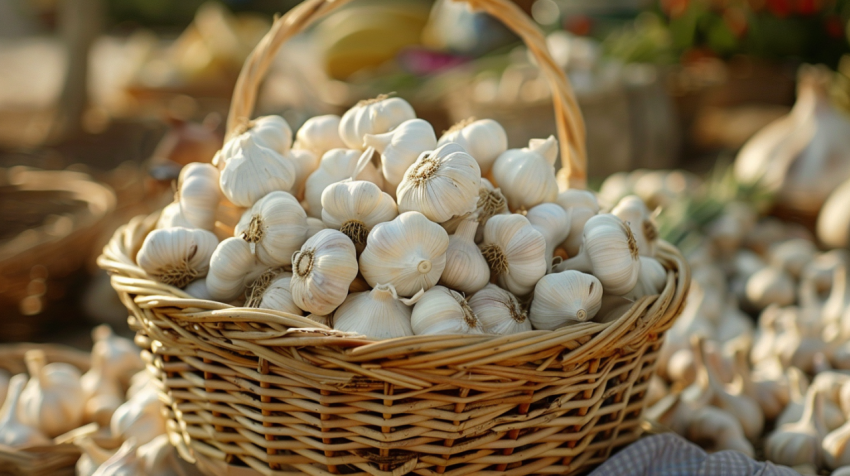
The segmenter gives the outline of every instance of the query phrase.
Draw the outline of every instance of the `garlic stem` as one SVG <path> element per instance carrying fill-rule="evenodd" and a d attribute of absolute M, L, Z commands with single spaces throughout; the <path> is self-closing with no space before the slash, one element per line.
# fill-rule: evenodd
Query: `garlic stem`
<path fill-rule="evenodd" d="M 479 226 L 479 222 L 472 219 L 465 219 L 458 225 L 457 229 L 453 235 L 459 237 L 465 241 L 474 243 L 475 236 Z"/>

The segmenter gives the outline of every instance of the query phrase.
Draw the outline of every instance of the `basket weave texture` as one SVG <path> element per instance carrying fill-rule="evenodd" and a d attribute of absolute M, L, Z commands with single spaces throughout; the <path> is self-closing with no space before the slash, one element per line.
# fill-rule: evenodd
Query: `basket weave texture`
<path fill-rule="evenodd" d="M 622 318 L 610 323 L 587 322 L 553 331 L 532 331 L 511 335 L 415 336 L 379 341 L 329 328 L 303 317 L 264 309 L 242 308 L 193 298 L 181 290 L 155 281 L 135 264 L 135 255 L 158 217 L 138 217 L 117 231 L 99 260 L 130 313 L 129 322 L 151 374 L 158 381 L 171 439 L 184 458 L 217 468 L 209 474 L 242 474 L 235 464 L 243 464 L 266 476 L 347 474 L 397 476 L 408 474 L 487 475 L 577 474 L 605 460 L 613 450 L 638 438 L 644 397 L 665 332 L 680 313 L 690 280 L 688 267 L 675 247 L 661 242 L 657 258 L 669 272 L 662 294 L 640 298 Z M 584 184 L 584 126 L 567 80 L 548 54 L 542 34 L 516 6 L 506 0 L 469 0 L 470 4 L 500 19 L 524 40 L 552 85 L 562 159 L 572 184 Z M 308 0 L 278 19 L 246 63 L 236 87 L 227 129 L 232 133 L 252 114 L 258 86 L 276 50 L 285 40 L 346 1 Z"/>

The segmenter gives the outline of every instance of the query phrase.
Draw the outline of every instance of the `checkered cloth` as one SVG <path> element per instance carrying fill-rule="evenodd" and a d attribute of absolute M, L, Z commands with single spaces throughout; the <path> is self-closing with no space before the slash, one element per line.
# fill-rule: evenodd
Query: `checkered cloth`
<path fill-rule="evenodd" d="M 798 476 L 797 472 L 787 467 L 775 465 L 769 462 L 758 462 L 736 451 L 722 451 L 710 454 L 674 433 L 664 433 L 643 438 L 620 451 L 591 473 L 590 476 L 690 476 L 694 475 L 705 476 Z"/>

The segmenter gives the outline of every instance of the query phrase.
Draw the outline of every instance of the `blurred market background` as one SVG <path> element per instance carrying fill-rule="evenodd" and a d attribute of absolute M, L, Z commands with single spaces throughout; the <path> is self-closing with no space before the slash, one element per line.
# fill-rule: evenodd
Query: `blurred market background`
<path fill-rule="evenodd" d="M 277 14 L 294 6 L 293 0 L 170 1 L 166 0 L 0 0 L 0 233 L 0 341 L 60 342 L 88 349 L 90 327 L 103 321 L 126 334 L 126 312 L 94 261 L 113 231 L 132 217 L 158 209 L 171 200 L 172 182 L 183 163 L 208 160 L 221 145 L 223 121 L 241 64 Z M 788 113 L 795 100 L 800 65 L 821 64 L 824 87 L 836 108 L 850 107 L 850 60 L 846 59 L 850 0 L 516 0 L 546 32 L 554 58 L 570 77 L 587 123 L 591 185 L 598 187 L 604 178 L 617 172 L 647 169 L 685 169 L 665 185 L 681 192 L 701 176 L 719 188 L 738 149 L 759 129 Z M 280 114 L 295 128 L 311 115 L 341 112 L 360 99 L 391 91 L 404 98 L 439 132 L 469 116 L 494 118 L 508 130 L 510 147 L 521 147 L 532 137 L 545 137 L 555 131 L 548 87 L 516 38 L 490 18 L 449 1 L 401 0 L 395 1 L 357 0 L 285 45 L 261 91 L 258 114 Z M 679 221 L 663 229 L 674 242 L 686 239 L 688 228 Z M 811 228 L 814 214 L 790 211 L 785 217 Z M 720 205 L 715 204 L 700 221 L 712 218 Z M 687 206 L 679 215 L 700 216 Z"/>

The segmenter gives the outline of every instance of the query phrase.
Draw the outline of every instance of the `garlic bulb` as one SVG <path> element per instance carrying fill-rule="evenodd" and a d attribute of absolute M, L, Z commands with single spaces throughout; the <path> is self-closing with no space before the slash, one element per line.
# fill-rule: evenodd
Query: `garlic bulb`
<path fill-rule="evenodd" d="M 123 385 L 128 383 L 133 374 L 143 369 L 144 365 L 139 356 L 139 349 L 132 341 L 114 335 L 108 325 L 102 325 L 95 328 L 92 333 L 94 344 L 91 354 L 91 368 L 81 377 L 81 385 L 85 401 L 84 414 L 85 421 L 94 421 L 103 426 L 107 426 L 113 412 L 124 400 Z"/>
<path fill-rule="evenodd" d="M 142 461 L 142 465 L 144 469 L 144 474 L 148 475 L 165 476 L 199 476 L 202 474 L 196 466 L 183 461 L 178 455 L 176 448 L 170 443 L 168 435 L 160 435 L 148 443 L 139 447 L 136 453 L 138 458 Z"/>
<path fill-rule="evenodd" d="M 74 444 L 80 449 L 82 453 L 75 466 L 75 472 L 76 476 L 92 476 L 98 469 L 102 465 L 115 453 L 102 448 L 95 443 L 90 436 L 84 436 L 74 439 Z"/>
<path fill-rule="evenodd" d="M 600 214 L 590 218 L 585 225 L 583 233 L 583 241 L 579 253 L 555 267 L 556 272 L 573 269 L 591 273 L 598 278 L 607 293 L 618 295 L 626 294 L 635 287 L 640 275 L 640 265 L 639 254 L 636 242 L 630 228 L 614 215 L 606 214 Z"/>
<path fill-rule="evenodd" d="M 324 153 L 332 149 L 339 148 L 346 148 L 345 144 L 339 136 L 339 131 L 340 117 L 335 115 L 323 115 L 313 117 L 307 120 L 297 132 L 293 149 L 307 150 L 313 153 L 317 157 L 322 157 Z"/>
<path fill-rule="evenodd" d="M 850 465 L 850 447 L 847 445 L 850 440 L 850 422 L 848 422 L 827 434 L 823 439 L 822 446 L 824 461 L 829 468 L 835 469 L 841 466 L 845 466 Z"/>
<path fill-rule="evenodd" d="M 15 448 L 38 446 L 46 446 L 52 443 L 39 429 L 22 422 L 18 417 L 21 394 L 27 382 L 27 377 L 23 374 L 18 374 L 11 378 L 5 400 L 0 411 L 0 444 Z"/>
<path fill-rule="evenodd" d="M 532 325 L 526 312 L 513 294 L 492 284 L 487 284 L 484 288 L 474 294 L 467 302 L 473 313 L 479 320 L 484 333 L 506 335 L 532 330 Z"/>
<path fill-rule="evenodd" d="M 223 302 L 229 302 L 240 296 L 248 285 L 266 271 L 267 267 L 257 261 L 256 257 L 251 253 L 250 244 L 243 239 L 234 237 L 222 241 L 215 250 L 209 262 L 209 271 L 205 283 L 208 294 L 215 300 Z"/>
<path fill-rule="evenodd" d="M 479 191 L 479 195 L 476 209 L 472 214 L 457 216 L 440 224 L 450 233 L 455 233 L 460 223 L 468 219 L 472 218 L 477 220 L 479 227 L 475 237 L 477 244 L 483 240 L 483 234 L 484 226 L 491 217 L 498 214 L 510 214 L 507 205 L 507 201 L 500 189 L 494 187 L 487 179 L 482 178 L 480 182 Z"/>
<path fill-rule="evenodd" d="M 437 144 L 440 146 L 450 142 L 457 143 L 462 147 L 478 162 L 482 174 L 488 173 L 499 156 L 507 150 L 507 136 L 503 127 L 497 122 L 491 119 L 476 120 L 472 117 L 454 125 L 442 134 Z"/>
<path fill-rule="evenodd" d="M 208 300 L 214 300 L 209 291 L 206 282 L 206 278 L 202 278 L 194 281 L 189 284 L 184 288 L 184 292 L 197 299 Z"/>
<path fill-rule="evenodd" d="M 216 213 L 221 196 L 219 184 L 220 177 L 219 170 L 211 164 L 191 163 L 183 167 L 178 178 L 178 187 L 176 201 L 179 205 L 183 216 L 193 227 L 211 231 L 214 226 Z"/>
<path fill-rule="evenodd" d="M 379 284 L 392 284 L 400 296 L 410 297 L 422 289 L 427 291 L 438 282 L 446 264 L 446 253 L 449 243 L 449 236 L 442 227 L 430 221 L 419 212 L 405 212 L 390 222 L 382 223 L 374 227 L 368 238 L 366 247 L 360 257 L 360 270 L 367 282 L 373 287 Z"/>
<path fill-rule="evenodd" d="M 292 254 L 299 249 L 306 240 L 308 229 L 305 212 L 296 199 L 290 193 L 277 191 L 270 193 L 259 200 L 248 210 L 244 213 L 234 229 L 234 236 L 240 237 L 251 244 L 258 261 L 267 266 L 283 266 L 291 264 Z"/>
<path fill-rule="evenodd" d="M 296 169 L 292 162 L 276 151 L 261 145 L 247 137 L 242 137 L 238 143 L 233 146 L 234 152 L 232 156 L 226 163 L 220 175 L 220 187 L 223 195 L 235 205 L 241 207 L 251 207 L 257 200 L 274 191 L 291 191 L 296 183 Z"/>
<path fill-rule="evenodd" d="M 581 190 L 570 189 L 560 193 L 556 199 L 556 203 L 566 210 L 570 215 L 570 230 L 568 236 L 563 245 L 569 256 L 575 256 L 579 251 L 582 241 L 582 235 L 584 227 L 588 220 L 599 212 L 600 207 L 596 198 L 592 192 Z"/>
<path fill-rule="evenodd" d="M 481 251 L 475 243 L 475 236 L 479 226 L 478 222 L 469 218 L 460 223 L 455 233 L 449 237 L 448 247 L 445 254 L 445 267 L 440 278 L 439 283 L 447 287 L 469 294 L 475 293 L 485 287 L 490 282 L 490 268 Z"/>
<path fill-rule="evenodd" d="M 199 229 L 172 228 L 151 231 L 146 237 L 136 257 L 138 265 L 148 274 L 163 283 L 182 288 L 192 281 L 207 274 L 211 257 L 216 248 L 218 241 L 214 234 L 208 231 Z"/>
<path fill-rule="evenodd" d="M 570 214 L 557 204 L 551 203 L 544 203 L 535 206 L 528 210 L 526 217 L 533 227 L 542 234 L 546 242 L 547 272 L 551 272 L 555 248 L 561 244 L 567 237 L 570 231 Z"/>
<path fill-rule="evenodd" d="M 292 131 L 287 121 L 279 116 L 271 115 L 269 116 L 262 116 L 246 122 L 239 127 L 236 132 L 244 136 L 249 136 L 253 141 L 262 146 L 283 154 L 289 151 L 292 145 Z"/>
<path fill-rule="evenodd" d="M 441 286 L 435 286 L 424 293 L 414 306 L 411 316 L 411 325 L 414 335 L 452 334 L 482 334 L 483 330 L 481 322 L 474 313 L 468 303 L 461 294 Z"/>
<path fill-rule="evenodd" d="M 350 294 L 335 312 L 333 318 L 333 324 L 335 329 L 348 332 L 355 332 L 366 336 L 372 339 L 388 339 L 413 335 L 413 330 L 410 323 L 412 311 L 398 296 L 394 287 L 390 284 L 379 284 L 371 291 Z"/>
<path fill-rule="evenodd" d="M 830 193 L 818 214 L 816 229 L 818 239 L 825 245 L 830 248 L 850 248 L 850 207 L 847 207 L 847 203 L 850 203 L 850 178 Z"/>
<path fill-rule="evenodd" d="M 817 392 L 810 392 L 806 398 L 805 411 L 799 422 L 784 424 L 767 438 L 765 446 L 765 456 L 774 463 L 793 466 L 803 464 L 812 464 L 819 467 L 822 460 L 821 442 L 827 432 L 822 420 L 823 396 Z"/>
<path fill-rule="evenodd" d="M 58 362 L 47 364 L 45 353 L 40 350 L 30 350 L 25 353 L 25 360 L 30 378 L 20 397 L 18 411 L 21 422 L 38 428 L 48 437 L 54 437 L 78 427 L 82 424 L 85 402 L 84 396 L 80 381 L 81 376 L 79 370 L 70 364 Z"/>
<path fill-rule="evenodd" d="M 786 306 L 792 304 L 795 299 L 795 294 L 794 283 L 791 277 L 783 271 L 772 267 L 767 267 L 755 273 L 747 280 L 746 287 L 746 293 L 747 301 L 757 309 L 763 309 L 772 304 L 776 304 L 780 306 Z"/>
<path fill-rule="evenodd" d="M 91 476 L 139 476 L 153 473 L 145 473 L 145 469 L 141 460 L 137 456 L 138 443 L 134 440 L 124 441 L 121 447 L 94 472 Z"/>
<path fill-rule="evenodd" d="M 416 161 L 408 169 L 397 189 L 398 207 L 400 212 L 418 211 L 434 222 L 441 223 L 453 217 L 467 214 L 475 210 L 478 202 L 481 175 L 477 162 L 458 145 L 453 143 L 448 143 L 432 151 L 422 153 Z"/>
<path fill-rule="evenodd" d="M 594 318 L 600 308 L 603 290 L 601 283 L 595 276 L 572 270 L 545 275 L 536 285 L 530 311 L 530 321 L 535 329 L 548 330 L 553 330 L 571 323 L 588 321 Z"/>
<path fill-rule="evenodd" d="M 657 259 L 646 256 L 640 256 L 640 271 L 638 280 L 634 288 L 623 296 L 629 299 L 636 300 L 643 296 L 660 294 L 667 282 L 667 272 Z"/>
<path fill-rule="evenodd" d="M 321 219 L 311 217 L 307 217 L 307 223 L 308 227 L 307 238 L 310 238 L 323 229 L 327 228 L 324 223 Z"/>
<path fill-rule="evenodd" d="M 113 437 L 124 441 L 133 439 L 139 444 L 145 444 L 162 434 L 166 433 L 166 424 L 161 412 L 161 405 L 156 390 L 152 387 L 146 387 L 136 393 L 114 411 L 110 424 L 110 430 Z"/>
<path fill-rule="evenodd" d="M 831 75 L 830 71 L 813 67 L 804 67 L 799 71 L 797 101 L 789 114 L 773 122 L 754 135 L 743 147 L 736 158 L 734 168 L 735 176 L 741 183 L 748 184 L 757 182 L 768 191 L 777 193 L 777 200 L 798 209 L 818 210 L 829 195 L 850 175 L 850 161 L 846 152 L 850 149 L 850 120 L 830 102 L 828 91 Z"/>
<path fill-rule="evenodd" d="M 651 257 L 655 256 L 657 245 L 658 235 L 658 231 L 656 226 L 651 219 L 650 213 L 642 199 L 636 196 L 632 195 L 623 198 L 611 212 L 614 215 L 618 217 L 631 228 L 632 232 L 635 237 L 640 255 Z"/>
<path fill-rule="evenodd" d="M 408 169 L 423 152 L 437 149 L 437 141 L 433 128 L 428 122 L 421 119 L 409 119 L 390 131 L 380 134 L 365 134 L 363 141 L 363 145 L 374 147 L 381 155 L 381 169 L 385 182 L 386 190 L 394 194 L 398 186 L 402 181 Z"/>
<path fill-rule="evenodd" d="M 347 294 L 349 286 L 356 276 L 358 271 L 355 247 L 349 238 L 339 231 L 326 229 L 319 232 L 308 240 L 293 256 L 293 274 L 290 284 L 290 288 L 293 300 L 298 307 L 308 312 L 320 315 L 328 315 L 343 302 Z"/>
<path fill-rule="evenodd" d="M 293 194 L 298 197 L 302 197 L 306 186 L 306 179 L 314 172 L 318 169 L 320 163 L 321 155 L 317 155 L 308 150 L 293 149 L 283 157 L 291 162 L 295 169 L 295 184 L 292 190 Z"/>
<path fill-rule="evenodd" d="M 829 295 L 823 306 L 822 313 L 822 319 L 825 324 L 830 323 L 839 323 L 843 312 L 850 307 L 850 280 L 848 276 L 848 267 L 845 265 L 839 265 L 835 270 L 833 274 L 832 285 Z"/>
<path fill-rule="evenodd" d="M 553 135 L 546 139 L 530 139 L 528 148 L 507 150 L 498 157 L 492 167 L 492 173 L 493 177 L 508 201 L 509 206 L 512 210 L 529 209 L 536 205 L 546 202 L 555 202 L 558 195 L 558 186 L 556 181 L 554 165 L 558 152 L 558 143 Z"/>
<path fill-rule="evenodd" d="M 800 238 L 788 240 L 770 247 L 768 259 L 771 265 L 777 269 L 783 270 L 796 279 L 800 278 L 803 268 L 809 263 L 813 261 L 817 252 L 817 247 L 809 240 Z"/>
<path fill-rule="evenodd" d="M 338 132 L 340 137 L 349 149 L 364 149 L 364 139 L 367 134 L 380 134 L 390 131 L 406 121 L 416 117 L 415 112 L 408 102 L 400 98 L 381 95 L 375 98 L 358 102 L 355 106 L 345 112 L 340 121 Z"/>
<path fill-rule="evenodd" d="M 398 214 L 397 207 L 391 196 L 384 192 L 375 184 L 365 181 L 343 181 L 328 186 L 322 194 L 322 220 L 327 227 L 339 230 L 351 239 L 355 245 L 365 245 L 369 233 L 375 225 L 393 220 Z"/>
<path fill-rule="evenodd" d="M 181 228 L 196 228 L 192 223 L 187 220 L 183 213 L 179 202 L 173 202 L 166 206 L 165 206 L 161 212 L 156 225 L 156 229 Z"/>
<path fill-rule="evenodd" d="M 254 282 L 249 291 L 245 306 L 279 311 L 302 316 L 303 312 L 295 303 L 290 290 L 292 273 L 284 272 L 279 273 L 275 270 L 264 274 Z"/>
<path fill-rule="evenodd" d="M 497 277 L 499 285 L 518 296 L 528 295 L 540 279 L 545 275 L 547 267 L 545 237 L 533 227 L 525 217 L 517 214 L 511 215 L 498 215 L 491 218 L 485 226 L 482 253 L 490 266 L 491 272 Z"/>
<path fill-rule="evenodd" d="M 308 177 L 305 186 L 305 194 L 306 209 L 309 216 L 316 218 L 322 218 L 322 208 L 321 201 L 324 190 L 332 184 L 348 179 L 369 181 L 379 186 L 383 186 L 383 179 L 380 173 L 373 164 L 368 163 L 356 177 L 352 177 L 356 172 L 358 162 L 362 154 L 360 150 L 332 149 L 323 155 L 317 170 Z"/>

